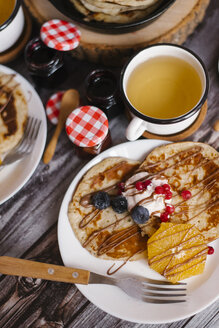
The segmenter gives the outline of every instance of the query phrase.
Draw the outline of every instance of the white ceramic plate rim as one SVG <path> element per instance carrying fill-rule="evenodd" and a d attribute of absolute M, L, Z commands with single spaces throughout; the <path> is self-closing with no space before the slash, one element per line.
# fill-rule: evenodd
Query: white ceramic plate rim
<path fill-rule="evenodd" d="M 169 304 L 154 304 L 144 303 L 129 297 L 117 288 L 112 286 L 100 285 L 77 285 L 78 288 L 87 299 L 107 313 L 124 320 L 138 323 L 157 324 L 172 322 L 184 319 L 197 313 L 204 309 L 215 301 L 219 295 L 219 287 L 216 282 L 219 274 L 219 244 L 217 240 L 211 244 L 215 249 L 215 254 L 208 258 L 205 270 L 203 274 L 189 279 L 187 279 L 188 289 L 187 303 Z M 68 221 L 67 212 L 69 203 L 73 193 L 79 181 L 88 169 L 105 158 L 111 156 L 123 156 L 129 158 L 142 160 L 146 154 L 154 148 L 167 142 L 157 140 L 139 140 L 118 145 L 107 150 L 89 162 L 75 177 L 69 187 L 64 197 L 60 210 L 58 222 L 58 240 L 61 256 L 65 266 L 82 268 L 99 273 L 104 274 L 114 261 L 104 261 L 91 256 L 80 244 L 74 234 Z M 118 272 L 118 276 L 125 274 L 137 274 L 151 278 L 160 279 L 159 275 L 149 268 L 146 262 L 141 260 L 136 262 L 129 262 Z"/>
<path fill-rule="evenodd" d="M 47 133 L 47 124 L 45 112 L 44 107 L 41 100 L 39 96 L 35 90 L 29 82 L 17 72 L 3 65 L 0 65 L 0 72 L 7 74 L 15 74 L 15 80 L 20 83 L 20 86 L 24 94 L 28 104 L 28 114 L 41 120 L 41 125 L 39 133 L 33 150 L 31 154 L 20 161 L 10 165 L 6 167 L 0 171 L 0 182 L 1 186 L 0 197 L 0 204 L 2 204 L 16 194 L 26 183 L 30 178 L 34 172 L 38 165 L 42 155 L 45 145 Z"/>

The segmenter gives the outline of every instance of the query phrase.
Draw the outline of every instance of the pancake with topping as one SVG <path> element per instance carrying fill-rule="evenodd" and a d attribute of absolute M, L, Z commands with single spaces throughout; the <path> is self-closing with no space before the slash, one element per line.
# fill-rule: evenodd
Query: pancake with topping
<path fill-rule="evenodd" d="M 111 206 L 101 210 L 94 207 L 91 203 L 92 195 L 98 191 L 105 191 L 112 197 L 118 194 L 118 183 L 125 180 L 129 176 L 136 170 L 140 163 L 138 162 L 119 157 L 112 157 L 104 160 L 93 167 L 84 175 L 77 188 L 69 205 L 68 211 L 68 215 L 71 226 L 75 234 L 82 246 L 86 248 L 91 254 L 99 258 L 109 260 L 135 260 L 141 257 L 146 249 L 146 244 L 147 238 L 142 236 L 139 228 L 132 220 L 128 212 L 118 213 L 113 210 Z"/>
<path fill-rule="evenodd" d="M 15 75 L 4 74 L 0 72 L 0 157 L 5 153 L 9 151 L 17 145 L 21 139 L 23 135 L 28 113 L 28 109 L 26 101 L 22 91 L 19 85 L 15 79 Z"/>
<path fill-rule="evenodd" d="M 187 223 L 195 226 L 203 235 L 206 242 L 211 242 L 219 237 L 219 153 L 213 148 L 206 144 L 195 142 L 179 142 L 155 148 L 146 158 L 139 168 L 139 172 L 147 172 L 147 179 L 157 178 L 162 177 L 167 179 L 172 191 L 172 195 L 171 204 L 174 205 L 174 212 L 168 215 L 168 222 L 177 223 Z M 143 233 L 150 236 L 159 228 L 161 221 L 159 217 L 152 213 L 148 222 L 140 225 Z"/>
<path fill-rule="evenodd" d="M 92 0 L 70 0 L 78 11 L 85 16 L 84 20 L 89 21 L 95 20 L 96 21 L 102 21 L 106 23 L 125 23 L 132 22 L 145 17 L 155 10 L 162 1 L 163 0 L 139 0 L 131 1 L 133 0 L 127 1 L 108 1 L 100 0 L 96 1 Z"/>

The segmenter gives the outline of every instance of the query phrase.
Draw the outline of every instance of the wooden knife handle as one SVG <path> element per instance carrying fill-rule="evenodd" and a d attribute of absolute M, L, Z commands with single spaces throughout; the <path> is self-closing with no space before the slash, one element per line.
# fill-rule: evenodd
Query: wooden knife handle
<path fill-rule="evenodd" d="M 90 272 L 86 270 L 79 269 L 50 264 L 21 259 L 6 256 L 2 256 L 0 259 L 0 273 L 10 275 L 29 277 L 55 281 L 61 282 L 72 283 L 84 284 L 88 284 L 89 280 Z"/>

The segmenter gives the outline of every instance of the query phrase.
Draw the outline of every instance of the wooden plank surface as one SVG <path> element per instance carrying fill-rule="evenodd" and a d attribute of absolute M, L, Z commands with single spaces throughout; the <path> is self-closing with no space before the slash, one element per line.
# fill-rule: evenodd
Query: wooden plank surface
<path fill-rule="evenodd" d="M 63 131 L 53 162 L 46 166 L 41 161 L 33 176 L 27 183 L 22 190 L 0 207 L 0 255 L 4 255 L 30 259 L 57 264 L 62 264 L 58 248 L 56 227 L 59 209 L 66 190 L 74 177 L 87 161 L 79 160 L 75 155 L 71 144 Z M 181 321 L 169 324 L 157 325 L 145 325 L 132 323 L 118 319 L 102 311 L 88 301 L 77 289 L 74 285 L 42 281 L 38 279 L 19 278 L 8 276 L 0 276 L 0 328 L 52 327 L 59 328 L 63 327 L 108 328 L 170 328 L 215 328 L 219 326 L 219 302 L 215 302 L 203 311 L 196 315 Z M 200 129 L 187 139 L 197 141 L 205 142 L 219 149 L 219 133 L 213 130 L 213 122 L 218 118 L 219 100 L 218 96 L 219 78 L 217 70 L 217 64 L 219 52 L 218 44 L 219 26 L 218 21 L 219 13 L 218 0 L 212 0 L 208 9 L 206 17 L 202 23 L 184 44 L 199 55 L 207 66 L 210 77 L 210 91 L 208 99 L 209 111 Z M 88 72 L 100 66 L 66 58 L 69 70 L 69 74 L 65 82 L 61 84 L 60 89 L 79 88 L 84 104 L 84 80 Z M 110 121 L 110 128 L 114 145 L 125 141 L 125 130 L 129 120 L 122 114 Z M 22 55 L 13 62 L 8 65 L 29 79 Z M 53 91 L 43 88 L 37 88 L 44 104 Z M 48 135 L 50 140 L 55 128 L 48 122 Z M 115 69 L 115 73 L 119 75 L 119 69 Z M 215 281 L 216 287 L 219 281 Z"/>

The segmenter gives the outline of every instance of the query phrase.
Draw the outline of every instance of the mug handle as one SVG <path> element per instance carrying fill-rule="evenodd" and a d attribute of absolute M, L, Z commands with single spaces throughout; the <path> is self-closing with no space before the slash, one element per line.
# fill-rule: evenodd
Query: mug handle
<path fill-rule="evenodd" d="M 129 141 L 133 141 L 139 138 L 143 133 L 146 130 L 145 123 L 143 120 L 135 116 L 129 124 L 126 130 L 126 137 Z"/>

